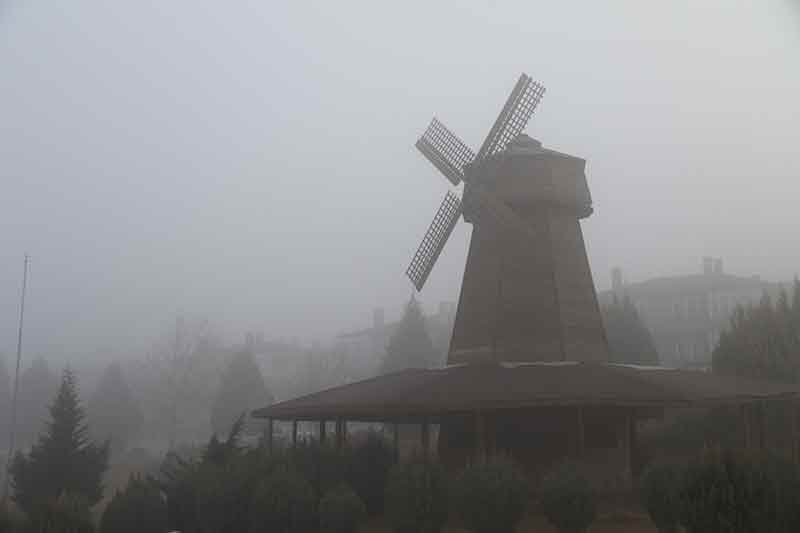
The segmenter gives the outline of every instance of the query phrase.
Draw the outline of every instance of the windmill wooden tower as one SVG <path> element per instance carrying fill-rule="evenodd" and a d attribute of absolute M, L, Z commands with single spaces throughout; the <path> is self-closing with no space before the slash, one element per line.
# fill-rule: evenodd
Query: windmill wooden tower
<path fill-rule="evenodd" d="M 541 143 L 522 133 L 544 93 L 544 87 L 523 73 L 513 89 L 477 155 L 435 117 L 415 146 L 454 186 L 464 182 L 463 199 L 448 191 L 406 272 L 417 290 L 421 290 L 459 217 L 474 225 L 447 363 L 494 361 L 526 362 L 535 361 L 608 361 L 608 349 L 579 221 L 592 213 L 591 199 L 585 176 L 583 159 L 544 148 Z"/>

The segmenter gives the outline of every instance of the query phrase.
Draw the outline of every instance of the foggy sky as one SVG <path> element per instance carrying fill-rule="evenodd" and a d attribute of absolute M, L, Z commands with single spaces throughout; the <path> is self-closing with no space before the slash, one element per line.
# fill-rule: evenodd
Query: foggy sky
<path fill-rule="evenodd" d="M 723 256 L 727 272 L 786 280 L 800 271 L 797 134 L 800 99 L 800 6 L 792 0 L 674 2 L 259 2 L 155 1 L 123 2 L 0 0 L 0 352 L 14 353 L 22 254 L 32 254 L 26 357 L 73 358 L 134 355 L 178 312 L 206 315 L 235 340 L 247 329 L 308 341 L 367 324 L 371 307 L 385 306 L 391 319 L 412 292 L 403 272 L 449 184 L 412 147 L 434 113 L 476 149 L 521 70 L 544 83 L 548 90 L 527 131 L 547 146 L 585 158 L 596 213 L 583 226 L 597 286 L 607 287 L 610 267 L 621 264 L 628 280 L 698 271 L 701 255 Z M 470 228 L 461 222 L 420 297 L 428 309 L 457 299 Z"/>

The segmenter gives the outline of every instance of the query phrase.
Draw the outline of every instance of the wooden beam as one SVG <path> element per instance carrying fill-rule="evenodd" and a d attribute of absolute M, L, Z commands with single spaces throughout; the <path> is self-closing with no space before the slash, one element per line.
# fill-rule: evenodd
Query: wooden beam
<path fill-rule="evenodd" d="M 747 404 L 742 404 L 740 407 L 740 414 L 743 430 L 744 446 L 745 450 L 751 450 L 753 446 L 752 431 L 750 420 L 750 406 Z"/>
<path fill-rule="evenodd" d="M 789 400 L 788 410 L 790 414 L 791 451 L 791 458 L 794 464 L 798 464 L 798 409 L 796 400 Z"/>
<path fill-rule="evenodd" d="M 395 459 L 398 463 L 400 459 L 399 429 L 400 425 L 398 423 L 393 423 L 393 442 L 395 455 Z"/>
<path fill-rule="evenodd" d="M 585 454 L 585 436 L 584 413 L 583 406 L 577 406 L 576 411 L 577 419 L 576 417 L 577 427 L 577 450 L 576 450 L 578 458 L 583 458 Z"/>
<path fill-rule="evenodd" d="M 758 439 L 758 449 L 763 452 L 766 448 L 766 430 L 765 409 L 765 405 L 763 401 L 758 401 L 756 408 Z"/>
<path fill-rule="evenodd" d="M 430 454 L 430 424 L 426 418 L 421 425 L 421 444 L 423 451 L 423 455 L 427 458 Z"/>
<path fill-rule="evenodd" d="M 483 413 L 480 411 L 475 411 L 475 455 L 477 460 L 481 462 L 485 461 L 487 457 L 486 438 L 486 432 L 485 419 Z"/>
<path fill-rule="evenodd" d="M 319 440 L 320 444 L 325 444 L 326 438 L 326 421 L 324 420 L 320 420 L 319 423 Z"/>

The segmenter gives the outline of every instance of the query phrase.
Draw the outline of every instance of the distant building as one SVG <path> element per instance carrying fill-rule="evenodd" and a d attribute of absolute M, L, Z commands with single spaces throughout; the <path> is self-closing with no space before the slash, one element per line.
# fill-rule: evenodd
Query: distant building
<path fill-rule="evenodd" d="M 626 295 L 632 300 L 644 322 L 651 331 L 662 365 L 693 368 L 709 368 L 711 363 L 711 355 L 722 330 L 728 326 L 730 315 L 737 305 L 757 302 L 765 291 L 774 295 L 780 289 L 780 284 L 763 281 L 757 276 L 745 277 L 729 275 L 724 272 L 722 259 L 705 257 L 702 261 L 702 272 L 690 275 L 656 278 L 636 283 L 624 283 L 621 268 L 612 269 L 612 289 L 598 294 L 601 305 L 609 304 L 614 297 L 621 298 Z"/>

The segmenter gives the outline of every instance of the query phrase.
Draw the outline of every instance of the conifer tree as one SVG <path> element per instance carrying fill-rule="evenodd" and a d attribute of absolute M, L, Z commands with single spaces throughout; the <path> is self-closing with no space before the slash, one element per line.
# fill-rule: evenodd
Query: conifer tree
<path fill-rule="evenodd" d="M 108 465 L 109 444 L 98 445 L 90 442 L 83 409 L 80 405 L 76 378 L 72 372 L 67 368 L 63 373 L 60 386 L 50 409 L 50 418 L 45 429 L 28 454 L 19 453 L 15 456 L 11 470 L 15 502 L 30 516 L 36 516 L 62 494 L 67 493 L 82 497 L 92 506 L 102 498 L 102 479 Z"/>
<path fill-rule="evenodd" d="M 94 441 L 101 442 L 110 439 L 112 448 L 116 451 L 123 451 L 132 440 L 138 436 L 143 424 L 143 415 L 125 379 L 120 364 L 115 362 L 109 365 L 97 386 L 88 406 L 88 419 Z"/>
<path fill-rule="evenodd" d="M 267 389 L 263 377 L 250 349 L 246 348 L 235 354 L 229 363 L 221 379 L 219 389 L 212 410 L 211 423 L 215 433 L 224 434 L 228 433 L 239 418 L 253 409 L 263 407 L 272 402 L 272 396 Z"/>
<path fill-rule="evenodd" d="M 650 332 L 644 323 L 632 301 L 626 295 L 620 302 L 615 296 L 614 301 L 602 309 L 602 316 L 606 332 L 612 362 L 630 364 L 658 364 L 658 355 Z"/>
<path fill-rule="evenodd" d="M 437 353 L 432 343 L 419 302 L 412 296 L 405 309 L 404 315 L 389 342 L 386 355 L 383 364 L 383 373 L 395 372 L 407 368 L 429 368 L 439 365 Z"/>
<path fill-rule="evenodd" d="M 58 388 L 58 378 L 50 369 L 45 359 L 40 357 L 33 360 L 30 366 L 20 375 L 17 412 L 17 437 L 18 449 L 24 448 L 32 444 L 43 428 L 48 414 L 48 404 Z"/>

